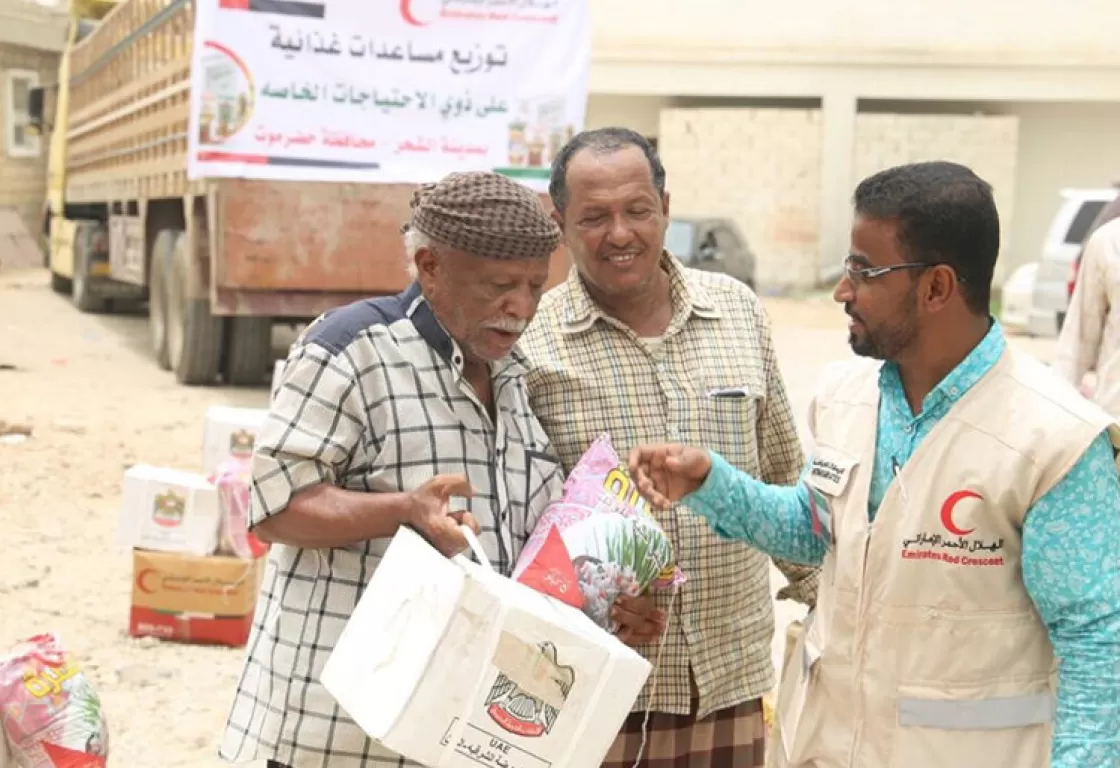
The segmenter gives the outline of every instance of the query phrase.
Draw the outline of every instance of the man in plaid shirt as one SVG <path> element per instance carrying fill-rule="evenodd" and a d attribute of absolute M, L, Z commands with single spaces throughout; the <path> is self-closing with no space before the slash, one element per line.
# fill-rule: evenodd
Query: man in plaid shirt
<path fill-rule="evenodd" d="M 417 281 L 399 296 L 363 301 L 329 312 L 311 325 L 293 347 L 254 453 L 251 522 L 255 534 L 272 543 L 244 668 L 220 752 L 231 763 L 266 758 L 271 768 L 367 768 L 414 765 L 367 738 L 319 682 L 323 667 L 394 533 L 403 525 L 412 526 L 448 557 L 468 548 L 459 524 L 472 525 L 494 567 L 508 574 L 544 507 L 562 488 L 562 476 L 546 436 L 530 409 L 523 379 L 524 362 L 513 346 L 536 311 L 560 234 L 532 191 L 493 173 L 461 173 L 417 191 L 405 237 Z"/>
<path fill-rule="evenodd" d="M 566 283 L 550 291 L 520 345 L 532 362 L 528 382 L 534 408 L 568 471 L 598 435 L 607 431 L 620 455 L 645 442 L 691 441 L 728 451 L 737 467 L 774 484 L 792 484 L 799 478 L 803 456 L 762 305 L 748 287 L 725 275 L 687 269 L 663 247 L 670 208 L 664 169 L 651 145 L 636 132 L 617 127 L 579 133 L 559 154 L 553 165 L 550 192 L 575 267 Z M 619 636 L 658 664 L 603 767 L 630 768 L 641 751 L 641 768 L 746 768 L 763 765 L 764 733 L 761 697 L 775 685 L 771 648 L 774 625 L 767 556 L 743 544 L 720 540 L 703 522 L 680 507 L 654 513 L 673 542 L 677 561 L 688 579 L 678 595 L 618 601 Z M 815 600 L 817 569 L 777 562 L 791 583 L 782 593 L 809 605 Z"/>

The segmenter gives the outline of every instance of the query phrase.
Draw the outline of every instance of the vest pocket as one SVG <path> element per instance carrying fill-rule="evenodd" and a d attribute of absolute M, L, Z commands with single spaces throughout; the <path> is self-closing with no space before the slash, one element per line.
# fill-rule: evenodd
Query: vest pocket
<path fill-rule="evenodd" d="M 1031 683 L 1001 684 L 982 686 L 940 685 L 901 685 L 898 690 L 897 707 L 897 722 L 891 766 L 895 768 L 920 768 L 951 765 L 955 768 L 1045 768 L 1049 765 L 1052 725 L 1056 703 L 1048 678 Z"/>

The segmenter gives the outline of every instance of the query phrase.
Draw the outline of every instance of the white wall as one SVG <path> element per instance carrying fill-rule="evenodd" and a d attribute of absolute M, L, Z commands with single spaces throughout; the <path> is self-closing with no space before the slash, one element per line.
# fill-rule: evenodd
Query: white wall
<path fill-rule="evenodd" d="M 814 285 L 818 278 L 819 209 L 821 176 L 821 110 L 716 108 L 712 109 L 667 109 L 662 111 L 660 153 L 666 165 L 672 212 L 678 215 L 729 217 L 735 221 L 756 255 L 759 290 L 804 288 Z"/>
<path fill-rule="evenodd" d="M 648 138 L 658 136 L 659 129 L 660 111 L 663 99 L 654 96 L 601 94 L 592 94 L 588 100 L 587 128 L 595 128 L 611 126 L 625 126 L 637 131 Z"/>

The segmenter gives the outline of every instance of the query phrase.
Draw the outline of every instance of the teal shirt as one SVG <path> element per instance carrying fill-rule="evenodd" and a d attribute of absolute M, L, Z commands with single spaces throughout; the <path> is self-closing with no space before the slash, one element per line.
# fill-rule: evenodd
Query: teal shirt
<path fill-rule="evenodd" d="M 1060 666 L 1057 709 L 1051 763 L 1053 768 L 1083 768 L 1120 765 L 1120 480 L 1110 439 L 1104 433 L 1096 439 L 1070 472 L 1029 510 L 1023 527 L 1021 564 L 1025 586 L 1047 628 Z M 704 485 L 683 503 L 707 519 L 718 535 L 747 542 L 771 555 L 806 564 L 821 564 L 826 553 L 826 538 L 813 533 L 807 485 L 785 487 L 765 485 L 731 466 L 716 453 L 711 471 Z M 869 518 L 873 519 L 893 478 L 895 464 L 904 465 L 927 434 L 961 396 L 989 371 L 1007 347 L 1000 327 L 996 323 L 970 355 L 925 397 L 918 415 L 911 414 L 896 365 L 888 363 L 881 366 L 878 429 L 869 500 Z"/>

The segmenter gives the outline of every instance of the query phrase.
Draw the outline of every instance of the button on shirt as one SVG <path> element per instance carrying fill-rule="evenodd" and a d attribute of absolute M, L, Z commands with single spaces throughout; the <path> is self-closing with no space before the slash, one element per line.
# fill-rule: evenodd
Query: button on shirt
<path fill-rule="evenodd" d="M 772 345 L 767 317 L 754 294 L 744 285 L 724 275 L 685 269 L 668 254 L 662 262 L 671 279 L 673 311 L 669 327 L 660 339 L 641 339 L 630 329 L 599 311 L 576 273 L 545 296 L 520 346 L 532 362 L 527 379 L 534 410 L 551 439 L 567 472 L 596 438 L 606 432 L 623 460 L 635 444 L 670 441 L 715 447 L 741 469 L 776 483 L 795 483 L 804 457 Z M 654 513 L 674 545 L 676 558 L 687 578 L 670 613 L 666 639 L 659 666 L 634 708 L 645 709 L 651 686 L 656 685 L 653 710 L 688 715 L 698 693 L 698 717 L 762 696 L 774 685 L 771 651 L 774 622 L 767 556 L 746 545 L 720 540 L 703 521 L 681 507 Z M 817 574 L 814 568 L 778 563 L 794 585 L 786 590 L 804 603 L 814 600 Z M 658 657 L 656 644 L 638 649 L 652 661 Z M 657 594 L 659 607 L 670 608 L 670 594 Z"/>
<path fill-rule="evenodd" d="M 366 493 L 413 491 L 437 474 L 466 474 L 476 494 L 456 502 L 471 511 L 481 527 L 480 543 L 496 569 L 508 574 L 542 511 L 562 487 L 562 474 L 546 436 L 529 407 L 522 358 L 515 353 L 492 366 L 494 422 L 463 375 L 461 351 L 439 323 L 416 285 L 401 295 L 356 303 L 329 313 L 311 326 L 294 346 L 254 451 L 251 521 L 254 525 L 284 510 L 297 492 L 322 482 Z M 324 665 L 390 541 L 372 540 L 341 548 L 305 549 L 275 544 L 270 553 L 244 669 L 220 754 L 230 760 L 269 758 L 293 768 L 328 765 L 337 768 L 411 765 L 372 742 L 339 708 L 318 681 Z"/>

